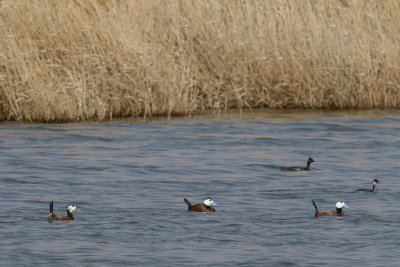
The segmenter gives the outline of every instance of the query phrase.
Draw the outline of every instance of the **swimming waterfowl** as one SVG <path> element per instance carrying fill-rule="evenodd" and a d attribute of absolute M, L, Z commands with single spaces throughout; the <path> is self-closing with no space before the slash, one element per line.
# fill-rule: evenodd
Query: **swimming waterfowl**
<path fill-rule="evenodd" d="M 283 168 L 283 170 L 294 171 L 308 171 L 310 170 L 310 166 L 312 162 L 316 162 L 315 161 L 313 158 L 309 157 L 307 161 L 307 163 L 306 167 L 295 166 Z"/>
<path fill-rule="evenodd" d="M 48 220 L 50 221 L 57 220 L 74 220 L 73 212 L 76 210 L 76 206 L 74 205 L 69 205 L 67 208 L 67 215 L 55 214 L 53 210 L 53 201 L 51 201 L 50 204 L 50 211 L 48 216 Z"/>
<path fill-rule="evenodd" d="M 212 207 L 218 205 L 210 198 L 205 199 L 203 202 L 204 203 L 200 203 L 193 205 L 191 203 L 188 199 L 184 198 L 184 202 L 186 203 L 188 207 L 188 211 L 205 212 L 214 212 L 216 211 L 214 207 Z"/>
<path fill-rule="evenodd" d="M 317 206 L 313 199 L 312 202 L 315 208 L 315 217 L 326 216 L 343 216 L 343 208 L 348 208 L 349 206 L 344 202 L 337 202 L 336 205 L 336 210 L 334 211 L 319 211 Z"/>
<path fill-rule="evenodd" d="M 361 188 L 356 191 L 369 192 L 376 192 L 378 182 L 379 183 L 380 183 L 378 179 L 374 179 L 372 182 L 372 189 L 362 188 Z"/>

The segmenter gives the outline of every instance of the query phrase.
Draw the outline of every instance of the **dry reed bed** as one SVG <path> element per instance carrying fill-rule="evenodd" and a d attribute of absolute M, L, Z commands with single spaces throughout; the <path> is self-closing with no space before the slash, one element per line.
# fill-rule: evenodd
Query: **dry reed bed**
<path fill-rule="evenodd" d="M 326 109 L 349 108 L 400 108 L 400 27 L 400 1 L 394 0 L 379 1 L 367 0 L 304 1 L 292 0 L 131 0 L 58 0 L 1 0 L 0 8 L 0 120 L 63 121 L 102 120 L 115 117 L 189 114 L 198 110 L 215 109 L 270 107 L 275 108 L 307 108 Z"/>

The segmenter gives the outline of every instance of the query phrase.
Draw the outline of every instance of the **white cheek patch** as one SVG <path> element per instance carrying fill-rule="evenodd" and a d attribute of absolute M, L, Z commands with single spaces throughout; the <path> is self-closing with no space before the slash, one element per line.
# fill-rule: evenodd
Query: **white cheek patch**
<path fill-rule="evenodd" d="M 336 204 L 336 208 L 340 209 L 345 208 L 349 208 L 349 206 L 344 202 L 337 202 Z"/>
<path fill-rule="evenodd" d="M 213 201 L 215 200 L 210 199 L 205 199 L 203 203 L 207 206 L 216 206 L 217 204 L 217 203 Z"/>
<path fill-rule="evenodd" d="M 76 210 L 76 206 L 74 205 L 75 206 L 70 205 L 72 206 L 68 206 L 69 213 L 70 211 L 71 213 L 75 211 Z"/>

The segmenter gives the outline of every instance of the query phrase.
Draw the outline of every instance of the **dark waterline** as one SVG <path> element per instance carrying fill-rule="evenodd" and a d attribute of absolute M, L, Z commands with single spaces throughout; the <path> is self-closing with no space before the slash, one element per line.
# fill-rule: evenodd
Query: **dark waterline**
<path fill-rule="evenodd" d="M 399 181 L 400 111 L 372 111 L 366 112 L 315 113 L 311 112 L 228 114 L 217 116 L 201 116 L 193 119 L 155 120 L 151 122 L 130 121 L 72 124 L 4 124 L 0 126 L 0 150 L 2 211 L 0 217 L 0 262 L 6 266 L 216 266 L 398 266 L 398 258 L 400 215 L 398 205 L 400 198 Z M 67 205 L 73 203 L 79 207 L 73 222 L 47 223 L 48 203 L 53 199 L 55 211 L 64 214 Z M 210 196 L 219 203 L 216 214 L 187 213 L 184 196 L 195 204 Z M 345 200 L 350 206 L 343 217 L 315 218 L 311 198 L 316 201 L 320 209 L 334 210 L 335 202 Z M 308 172 L 281 171 L 281 166 L 304 165 L 310 155 L 316 160 Z M 372 177 L 382 181 L 377 193 L 354 192 L 358 187 L 371 187 Z"/>

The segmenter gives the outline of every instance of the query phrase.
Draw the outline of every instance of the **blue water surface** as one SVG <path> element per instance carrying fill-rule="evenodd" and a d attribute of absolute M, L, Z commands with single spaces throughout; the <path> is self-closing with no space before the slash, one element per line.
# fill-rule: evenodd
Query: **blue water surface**
<path fill-rule="evenodd" d="M 399 180 L 400 144 L 400 111 L 370 111 L 327 113 L 315 112 L 285 112 L 262 111 L 250 113 L 235 113 L 199 116 L 194 118 L 163 119 L 150 121 L 132 120 L 70 124 L 0 124 L 0 196 L 2 206 L 0 216 L 0 261 L 2 266 L 398 266 L 400 238 L 400 184 Z M 47 218 L 49 203 L 52 199 L 56 213 L 66 214 L 66 205 L 74 203 L 78 206 L 74 221 L 48 223 Z M 210 196 L 219 204 L 215 213 L 189 213 L 183 200 L 184 196 L 195 204 Z M 346 201 L 350 206 L 343 217 L 314 218 L 314 208 L 310 199 L 315 200 L 321 210 L 334 210 L 336 201 Z M 316 161 L 309 172 L 282 172 L 281 167 L 304 164 L 311 155 Z M 354 192 L 358 187 L 370 187 L 373 177 L 382 181 L 377 193 Z"/>

